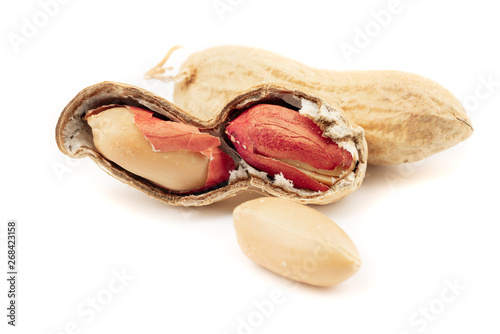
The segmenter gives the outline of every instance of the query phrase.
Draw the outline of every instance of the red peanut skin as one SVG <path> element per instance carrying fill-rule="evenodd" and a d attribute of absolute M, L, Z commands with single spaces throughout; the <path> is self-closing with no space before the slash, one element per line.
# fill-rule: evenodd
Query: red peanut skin
<path fill-rule="evenodd" d="M 313 179 L 296 168 L 275 159 L 289 159 L 307 163 L 318 169 L 332 170 L 341 165 L 345 168 L 349 168 L 352 162 L 351 154 L 337 145 L 331 138 L 323 137 L 323 132 L 319 126 L 310 119 L 301 115 L 296 111 L 278 105 L 260 104 L 252 107 L 242 113 L 226 127 L 226 133 L 230 138 L 241 157 L 252 166 L 273 176 L 282 173 L 285 178 L 292 181 L 296 188 L 304 188 L 319 191 L 327 191 L 330 187 Z"/>
<path fill-rule="evenodd" d="M 220 139 L 209 134 L 200 132 L 197 128 L 186 124 L 162 120 L 153 116 L 152 112 L 141 108 L 128 106 L 129 110 L 134 114 L 134 122 L 156 151 L 166 152 L 178 150 L 187 150 L 202 153 L 210 159 L 207 180 L 204 187 L 189 191 L 189 193 L 202 192 L 228 180 L 230 175 L 229 171 L 234 170 L 236 166 L 232 158 L 220 149 Z"/>

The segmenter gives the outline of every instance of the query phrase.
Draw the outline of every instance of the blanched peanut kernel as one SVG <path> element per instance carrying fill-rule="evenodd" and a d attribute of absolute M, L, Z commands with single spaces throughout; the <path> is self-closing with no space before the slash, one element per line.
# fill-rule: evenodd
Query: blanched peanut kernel
<path fill-rule="evenodd" d="M 245 255 L 258 264 L 276 273 L 297 281 L 319 286 L 329 286 L 337 284 L 347 279 L 357 272 L 361 263 L 359 253 L 351 240 L 343 230 L 326 216 L 311 208 L 285 199 L 267 197 L 249 201 L 236 207 L 233 213 L 233 218 L 238 242 Z"/>

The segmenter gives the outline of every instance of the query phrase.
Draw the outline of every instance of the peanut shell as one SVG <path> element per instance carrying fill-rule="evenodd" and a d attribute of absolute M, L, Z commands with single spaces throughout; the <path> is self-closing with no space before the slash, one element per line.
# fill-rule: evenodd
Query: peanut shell
<path fill-rule="evenodd" d="M 103 82 L 84 89 L 72 99 L 62 112 L 56 127 L 56 139 L 59 149 L 65 154 L 73 158 L 91 157 L 104 171 L 123 182 L 142 191 L 148 195 L 172 205 L 191 206 L 205 205 L 234 196 L 240 192 L 248 189 L 308 204 L 328 204 L 349 195 L 361 185 L 366 170 L 367 150 L 363 130 L 344 117 L 342 109 L 337 105 L 330 104 L 317 97 L 297 90 L 275 85 L 263 85 L 244 92 L 228 103 L 210 119 L 199 119 L 161 97 L 143 89 L 125 84 L 113 82 Z M 84 119 L 86 113 L 105 105 L 128 105 L 147 109 L 172 121 L 180 122 L 197 127 L 202 132 L 207 132 L 222 139 L 221 149 L 232 157 L 239 165 L 238 170 L 233 171 L 228 182 L 214 189 L 192 194 L 176 193 L 132 173 L 105 158 L 95 147 L 90 126 Z M 356 159 L 356 167 L 347 175 L 331 186 L 328 191 L 318 192 L 302 189 L 296 189 L 285 180 L 269 178 L 267 174 L 258 171 L 252 168 L 239 157 L 224 133 L 226 123 L 238 116 L 244 110 L 258 103 L 272 103 L 290 106 L 299 110 L 319 125 L 324 131 L 324 135 L 335 140 L 351 150 Z"/>
<path fill-rule="evenodd" d="M 210 119 L 230 100 L 254 86 L 268 83 L 286 86 L 316 95 L 331 103 L 337 100 L 349 119 L 365 130 L 369 153 L 369 164 L 398 164 L 417 161 L 455 145 L 471 136 L 473 129 L 470 120 L 460 102 L 445 88 L 429 79 L 410 73 L 395 71 L 338 71 L 315 69 L 277 54 L 260 49 L 240 46 L 220 46 L 192 54 L 182 65 L 179 73 L 175 78 L 174 103 L 202 119 Z"/>

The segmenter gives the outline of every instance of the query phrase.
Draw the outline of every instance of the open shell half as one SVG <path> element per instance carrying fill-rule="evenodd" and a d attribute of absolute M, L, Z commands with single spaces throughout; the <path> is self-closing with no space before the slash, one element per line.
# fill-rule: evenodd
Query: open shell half
<path fill-rule="evenodd" d="M 277 85 L 264 85 L 253 88 L 235 98 L 210 120 L 202 120 L 181 109 L 160 96 L 138 87 L 115 82 L 103 82 L 84 89 L 71 100 L 61 113 L 56 128 L 56 140 L 60 151 L 72 158 L 90 157 L 107 173 L 125 183 L 140 190 L 150 196 L 172 205 L 185 206 L 198 206 L 207 205 L 233 196 L 248 189 L 271 195 L 289 199 L 305 204 L 327 204 L 338 200 L 350 194 L 360 186 L 365 175 L 367 159 L 367 148 L 363 129 L 349 121 L 344 115 L 341 107 L 301 91 Z M 228 181 L 213 189 L 198 193 L 176 193 L 132 173 L 105 158 L 96 148 L 93 141 L 92 130 L 84 119 L 86 113 L 106 105 L 127 105 L 143 108 L 174 122 L 180 122 L 194 126 L 202 132 L 207 132 L 221 139 L 221 149 L 234 159 L 238 167 L 232 172 Z M 324 131 L 323 135 L 331 138 L 350 152 L 357 161 L 354 169 L 337 181 L 326 191 L 321 192 L 304 189 L 295 189 L 291 183 L 278 177 L 272 177 L 249 166 L 238 154 L 225 134 L 226 124 L 235 118 L 245 110 L 255 105 L 263 103 L 281 105 L 295 110 L 312 120 Z"/>

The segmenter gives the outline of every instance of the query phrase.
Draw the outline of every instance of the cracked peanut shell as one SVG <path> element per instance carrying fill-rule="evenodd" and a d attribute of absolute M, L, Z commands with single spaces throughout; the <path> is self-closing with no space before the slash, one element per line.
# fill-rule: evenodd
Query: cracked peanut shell
<path fill-rule="evenodd" d="M 172 205 L 187 206 L 198 206 L 210 204 L 233 196 L 248 189 L 268 195 L 276 196 L 307 204 L 327 204 L 340 199 L 350 194 L 360 186 L 365 175 L 367 156 L 367 150 L 363 130 L 345 118 L 341 108 L 302 91 L 276 85 L 265 85 L 254 88 L 239 95 L 229 102 L 211 119 L 200 119 L 181 109 L 165 99 L 139 87 L 113 82 L 103 82 L 84 89 L 73 98 L 62 112 L 56 127 L 56 139 L 59 149 L 65 154 L 73 158 L 90 157 L 107 173 L 125 183 L 140 190 L 150 196 Z M 220 149 L 230 156 L 238 167 L 232 171 L 229 180 L 212 189 L 194 193 L 179 193 L 160 186 L 125 169 L 104 157 L 94 145 L 91 126 L 85 121 L 85 116 L 93 110 L 108 105 L 118 105 L 138 107 L 152 112 L 159 117 L 175 122 L 180 122 L 197 128 L 202 132 L 220 138 L 221 144 Z M 324 131 L 324 135 L 340 143 L 351 152 L 355 160 L 354 168 L 348 173 L 344 175 L 325 191 L 316 191 L 294 188 L 293 184 L 278 175 L 269 175 L 250 166 L 240 157 L 225 133 L 226 124 L 238 117 L 244 110 L 261 103 L 271 103 L 291 108 L 311 119 Z"/>

